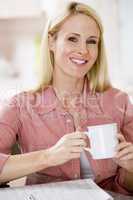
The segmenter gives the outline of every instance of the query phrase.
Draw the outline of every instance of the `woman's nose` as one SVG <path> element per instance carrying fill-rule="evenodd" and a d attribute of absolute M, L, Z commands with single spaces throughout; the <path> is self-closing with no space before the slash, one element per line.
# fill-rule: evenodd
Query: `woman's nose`
<path fill-rule="evenodd" d="M 88 54 L 89 52 L 87 47 L 86 44 L 82 43 L 79 47 L 79 52 L 84 55 L 84 54 Z"/>

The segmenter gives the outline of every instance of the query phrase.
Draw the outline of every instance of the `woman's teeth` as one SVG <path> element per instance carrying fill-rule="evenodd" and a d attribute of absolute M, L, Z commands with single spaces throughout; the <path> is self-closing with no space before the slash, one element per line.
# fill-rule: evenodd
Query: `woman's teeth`
<path fill-rule="evenodd" d="M 72 59 L 70 60 L 74 63 L 79 65 L 87 63 L 87 60 L 81 59 L 70 58 Z"/>

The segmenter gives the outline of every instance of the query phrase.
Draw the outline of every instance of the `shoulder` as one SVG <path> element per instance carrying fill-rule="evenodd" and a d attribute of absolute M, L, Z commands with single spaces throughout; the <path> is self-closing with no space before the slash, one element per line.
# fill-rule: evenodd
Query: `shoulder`
<path fill-rule="evenodd" d="M 39 101 L 41 101 L 43 94 L 41 93 L 37 93 L 30 91 L 25 91 L 21 92 L 17 94 L 16 94 L 8 100 L 9 104 L 12 104 L 18 106 L 25 106 L 30 104 L 34 105 L 35 104 Z"/>
<path fill-rule="evenodd" d="M 54 107 L 55 101 L 55 97 L 52 89 L 50 87 L 45 89 L 40 92 L 29 91 L 25 91 L 18 94 L 13 97 L 13 101 L 15 100 L 16 103 L 19 108 L 33 109 L 38 111 L 39 110 L 44 110 L 44 108 L 46 109 L 47 107 L 51 107 L 53 105 Z"/>
<path fill-rule="evenodd" d="M 103 92 L 103 96 L 111 102 L 113 103 L 114 102 L 120 105 L 124 105 L 128 103 L 129 102 L 130 102 L 128 94 L 126 92 L 114 87 L 112 87 L 107 90 L 108 91 Z"/>
<path fill-rule="evenodd" d="M 110 87 L 109 89 L 104 92 L 102 93 L 104 93 L 113 97 L 113 96 L 117 95 L 120 96 L 124 96 L 122 97 L 127 96 L 127 93 L 119 89 L 114 87 Z"/>

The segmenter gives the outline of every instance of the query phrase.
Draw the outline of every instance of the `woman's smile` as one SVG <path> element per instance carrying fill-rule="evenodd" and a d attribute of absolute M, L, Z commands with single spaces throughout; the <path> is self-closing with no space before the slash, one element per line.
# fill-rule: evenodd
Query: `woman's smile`
<path fill-rule="evenodd" d="M 80 58 L 76 58 L 72 57 L 71 59 L 70 57 L 71 62 L 79 66 L 83 66 L 88 63 L 88 60 Z"/>

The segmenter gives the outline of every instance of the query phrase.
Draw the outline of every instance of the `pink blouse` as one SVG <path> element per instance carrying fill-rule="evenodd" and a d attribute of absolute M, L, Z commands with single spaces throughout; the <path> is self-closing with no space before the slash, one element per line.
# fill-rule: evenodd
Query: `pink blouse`
<path fill-rule="evenodd" d="M 0 110 L 0 173 L 2 170 L 5 163 L 9 157 L 11 152 L 11 146 L 15 143 L 17 138 L 21 148 L 21 152 L 25 153 L 39 150 L 46 149 L 54 145 L 63 135 L 74 132 L 76 129 L 76 124 L 80 125 L 83 131 L 86 131 L 86 127 L 90 125 L 95 125 L 109 123 L 117 123 L 118 127 L 118 132 L 121 131 L 125 137 L 127 141 L 133 142 L 133 106 L 130 102 L 128 96 L 124 93 L 115 88 L 111 88 L 104 92 L 93 94 L 89 91 L 87 86 L 85 86 L 82 96 L 75 100 L 74 106 L 75 112 L 80 117 L 76 118 L 66 111 L 58 99 L 52 86 L 50 86 L 42 92 L 34 94 L 29 92 L 23 92 L 13 97 L 9 102 L 5 102 L 5 105 L 1 105 Z M 95 176 L 95 182 L 105 189 L 128 194 L 128 192 L 124 187 L 124 180 L 125 170 L 117 166 L 112 159 L 108 159 L 94 160 L 88 152 L 85 152 Z M 49 182 L 76 179 L 80 179 L 80 159 L 74 159 L 62 165 L 54 167 L 50 167 L 39 172 L 32 174 L 27 177 L 27 184 L 37 184 Z"/>

